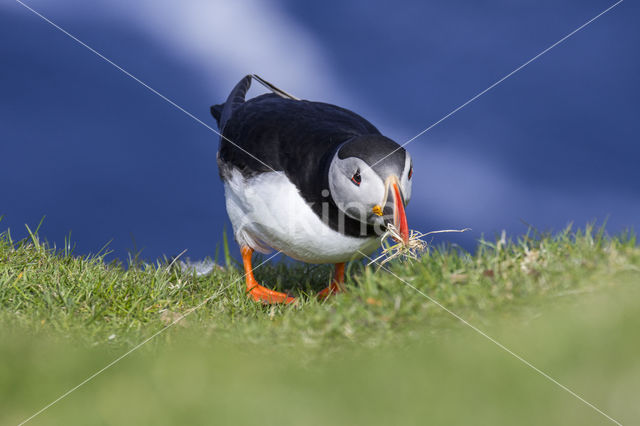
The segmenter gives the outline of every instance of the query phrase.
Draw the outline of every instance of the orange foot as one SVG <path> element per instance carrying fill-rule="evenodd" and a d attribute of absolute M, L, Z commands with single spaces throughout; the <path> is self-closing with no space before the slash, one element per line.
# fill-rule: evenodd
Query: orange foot
<path fill-rule="evenodd" d="M 296 299 L 287 295 L 287 294 L 268 289 L 257 282 L 253 274 L 251 258 L 252 257 L 253 249 L 247 246 L 241 248 L 246 280 L 247 294 L 254 299 L 253 300 L 267 304 L 273 304 L 280 303 L 289 304 L 295 302 Z"/>
<path fill-rule="evenodd" d="M 280 303 L 289 304 L 295 302 L 295 298 L 287 295 L 287 294 L 271 290 L 261 285 L 256 283 L 249 289 L 250 283 L 247 284 L 248 290 L 247 294 L 254 299 L 253 300 L 267 304 L 275 304 Z"/>
<path fill-rule="evenodd" d="M 344 271 L 345 263 L 336 263 L 335 266 L 335 273 L 332 282 L 329 286 L 318 293 L 317 296 L 320 300 L 324 300 L 334 294 L 344 291 L 344 285 L 343 287 L 344 279 Z"/>

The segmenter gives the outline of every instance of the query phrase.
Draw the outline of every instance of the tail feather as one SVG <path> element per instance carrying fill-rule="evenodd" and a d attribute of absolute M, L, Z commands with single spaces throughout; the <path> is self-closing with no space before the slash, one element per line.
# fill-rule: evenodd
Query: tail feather
<path fill-rule="evenodd" d="M 219 128 L 222 132 L 227 122 L 231 117 L 236 108 L 245 101 L 245 96 L 251 84 L 252 75 L 247 75 L 234 87 L 224 104 L 213 105 L 210 109 L 211 113 L 216 120 Z"/>
<path fill-rule="evenodd" d="M 255 79 L 267 88 L 276 94 L 284 98 L 286 98 L 294 100 L 301 100 L 301 99 L 294 96 L 275 86 L 271 83 L 263 79 L 259 76 L 256 74 L 252 74 L 252 77 Z"/>
<path fill-rule="evenodd" d="M 223 131 L 227 122 L 231 117 L 235 109 L 240 105 L 245 102 L 245 97 L 247 92 L 251 85 L 252 78 L 256 80 L 274 93 L 284 98 L 295 100 L 300 100 L 300 99 L 282 90 L 255 74 L 251 74 L 244 77 L 234 88 L 229 95 L 225 103 L 211 106 L 210 111 L 213 117 L 215 118 L 220 130 Z"/>

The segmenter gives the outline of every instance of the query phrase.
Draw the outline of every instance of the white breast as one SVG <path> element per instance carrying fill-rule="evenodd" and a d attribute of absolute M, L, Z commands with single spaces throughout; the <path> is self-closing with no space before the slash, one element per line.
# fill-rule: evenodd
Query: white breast
<path fill-rule="evenodd" d="M 338 263 L 362 257 L 361 252 L 369 254 L 379 247 L 379 239 L 375 237 L 371 238 L 357 238 L 344 235 L 330 228 L 316 215 L 284 173 L 276 172 L 265 173 L 246 179 L 236 170 L 232 170 L 230 179 L 225 182 L 226 207 L 233 226 L 236 239 L 240 245 L 247 245 L 266 254 L 272 247 L 295 259 L 310 263 Z"/>

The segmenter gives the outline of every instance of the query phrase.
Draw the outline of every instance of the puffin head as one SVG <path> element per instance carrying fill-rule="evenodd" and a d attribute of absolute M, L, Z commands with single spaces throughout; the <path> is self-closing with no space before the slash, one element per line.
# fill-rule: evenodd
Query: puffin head
<path fill-rule="evenodd" d="M 413 171 L 411 158 L 407 151 L 392 140 L 379 134 L 370 134 L 351 138 L 338 147 L 329 165 L 328 182 L 331 196 L 335 204 L 344 214 L 367 225 L 373 225 L 375 230 L 384 229 L 391 223 L 398 229 L 403 241 L 408 242 L 409 234 L 405 208 L 411 197 L 412 177 Z"/>

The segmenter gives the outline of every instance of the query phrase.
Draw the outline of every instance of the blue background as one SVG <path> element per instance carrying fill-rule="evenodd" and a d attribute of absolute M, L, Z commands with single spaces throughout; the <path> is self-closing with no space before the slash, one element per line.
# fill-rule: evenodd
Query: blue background
<path fill-rule="evenodd" d="M 338 104 L 358 112 L 401 144 L 614 3 L 605 1 L 372 2 L 224 1 L 58 1 L 33 0 L 26 3 L 214 128 L 208 106 L 222 101 L 240 77 L 253 71 L 299 97 Z M 16 2 L 6 1 L 0 5 L 0 180 L 0 229 L 10 228 L 15 239 L 25 235 L 24 223 L 34 226 L 46 215 L 40 234 L 60 247 L 69 233 L 78 253 L 96 252 L 108 241 L 115 257 L 125 258 L 129 250 L 140 250 L 146 260 L 186 251 L 192 259 L 212 256 L 225 226 L 230 229 L 215 161 L 218 137 L 203 125 L 190 118 Z M 578 33 L 407 146 L 415 161 L 414 195 L 407 211 L 410 227 L 424 231 L 447 228 L 472 227 L 470 234 L 437 236 L 436 242 L 451 241 L 472 249 L 481 234 L 491 237 L 505 228 L 510 235 L 527 232 L 523 220 L 546 231 L 608 218 L 608 230 L 613 233 L 640 225 L 639 111 L 640 87 L 640 6 L 627 0 Z"/>

